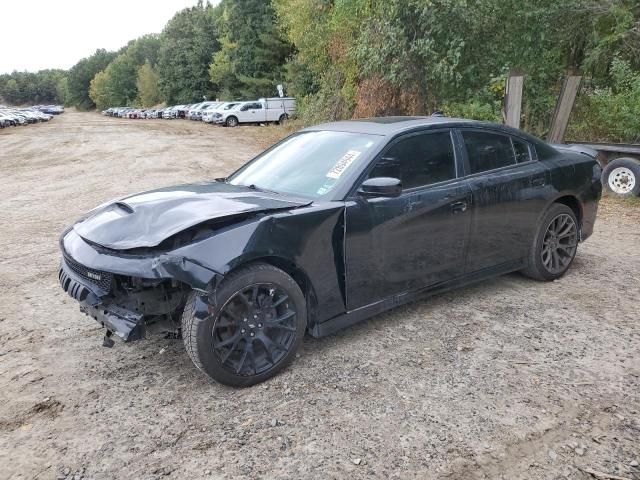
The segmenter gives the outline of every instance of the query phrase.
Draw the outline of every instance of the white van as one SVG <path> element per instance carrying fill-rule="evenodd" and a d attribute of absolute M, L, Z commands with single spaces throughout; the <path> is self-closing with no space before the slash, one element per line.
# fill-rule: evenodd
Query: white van
<path fill-rule="evenodd" d="M 256 101 L 250 101 L 241 103 L 231 110 L 223 112 L 215 122 L 223 125 L 233 127 L 241 123 L 256 123 L 281 122 L 287 119 L 291 114 L 295 112 L 295 99 L 290 97 L 274 97 L 270 98 L 262 98 Z"/>

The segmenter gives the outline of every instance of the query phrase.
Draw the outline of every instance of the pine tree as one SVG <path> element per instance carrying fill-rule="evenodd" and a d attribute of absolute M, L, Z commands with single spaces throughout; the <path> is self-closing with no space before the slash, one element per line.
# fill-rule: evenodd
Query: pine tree
<path fill-rule="evenodd" d="M 221 49 L 214 55 L 209 71 L 211 80 L 229 97 L 253 98 L 263 96 L 272 96 L 277 94 L 276 86 L 284 81 L 284 64 L 291 52 L 291 45 L 285 41 L 277 30 L 274 11 L 270 3 L 259 0 L 245 0 L 241 2 L 226 0 L 221 3 L 223 11 L 219 25 L 222 32 L 220 39 Z"/>
<path fill-rule="evenodd" d="M 215 92 L 214 85 L 210 82 L 207 69 L 213 55 L 219 48 L 217 24 L 216 19 L 220 11 L 219 7 L 213 7 L 208 3 L 204 6 L 201 0 L 196 6 L 179 11 L 167 24 L 161 35 L 161 43 L 158 60 L 159 86 L 164 97 L 168 103 L 183 103 L 201 100 L 203 96 L 212 97 Z"/>

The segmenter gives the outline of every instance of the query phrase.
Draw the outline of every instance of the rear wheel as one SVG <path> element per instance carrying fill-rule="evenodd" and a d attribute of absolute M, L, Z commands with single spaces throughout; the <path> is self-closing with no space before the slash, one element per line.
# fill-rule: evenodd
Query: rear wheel
<path fill-rule="evenodd" d="M 618 195 L 625 196 L 640 196 L 640 161 L 629 158 L 620 158 L 610 162 L 603 171 L 602 178 L 602 183 L 609 191 Z"/>
<path fill-rule="evenodd" d="M 287 114 L 283 114 L 279 117 L 278 124 L 282 125 L 280 124 L 282 124 L 288 119 L 288 115 Z"/>
<path fill-rule="evenodd" d="M 235 116 L 231 116 L 226 119 L 225 125 L 229 127 L 236 127 L 238 124 L 239 123 L 237 118 Z"/>
<path fill-rule="evenodd" d="M 566 273 L 574 259 L 577 251 L 578 239 L 578 223 L 575 215 L 571 208 L 562 204 L 553 204 L 544 216 L 538 228 L 529 257 L 529 266 L 522 271 L 526 276 L 542 281 L 550 281 L 559 278 Z"/>
<path fill-rule="evenodd" d="M 215 380 L 226 385 L 237 387 L 249 386 L 263 381 L 275 375 L 292 361 L 302 342 L 306 326 L 306 302 L 301 290 L 295 281 L 283 271 L 271 265 L 258 263 L 242 268 L 230 274 L 210 297 L 203 297 L 192 293 L 185 307 L 182 319 L 182 334 L 187 352 L 196 366 Z"/>

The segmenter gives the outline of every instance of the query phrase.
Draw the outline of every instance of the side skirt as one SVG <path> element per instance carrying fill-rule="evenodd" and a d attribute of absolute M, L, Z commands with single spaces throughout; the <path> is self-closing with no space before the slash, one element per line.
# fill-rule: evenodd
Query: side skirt
<path fill-rule="evenodd" d="M 317 338 L 333 334 L 338 331 L 353 325 L 368 318 L 421 298 L 428 297 L 454 289 L 472 284 L 488 278 L 494 277 L 521 270 L 527 265 L 524 259 L 503 263 L 496 267 L 485 269 L 457 278 L 416 290 L 400 293 L 371 304 L 343 313 L 324 322 L 313 326 L 309 331 L 312 336 Z"/>

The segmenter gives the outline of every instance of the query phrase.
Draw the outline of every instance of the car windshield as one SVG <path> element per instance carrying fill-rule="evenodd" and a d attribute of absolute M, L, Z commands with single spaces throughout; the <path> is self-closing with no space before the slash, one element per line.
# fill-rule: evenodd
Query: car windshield
<path fill-rule="evenodd" d="M 309 198 L 318 198 L 328 193 L 341 183 L 346 173 L 353 170 L 366 157 L 365 153 L 378 141 L 379 136 L 357 133 L 330 131 L 312 131 L 297 134 L 289 137 L 249 162 L 226 180 L 233 185 L 239 185 Z"/>

